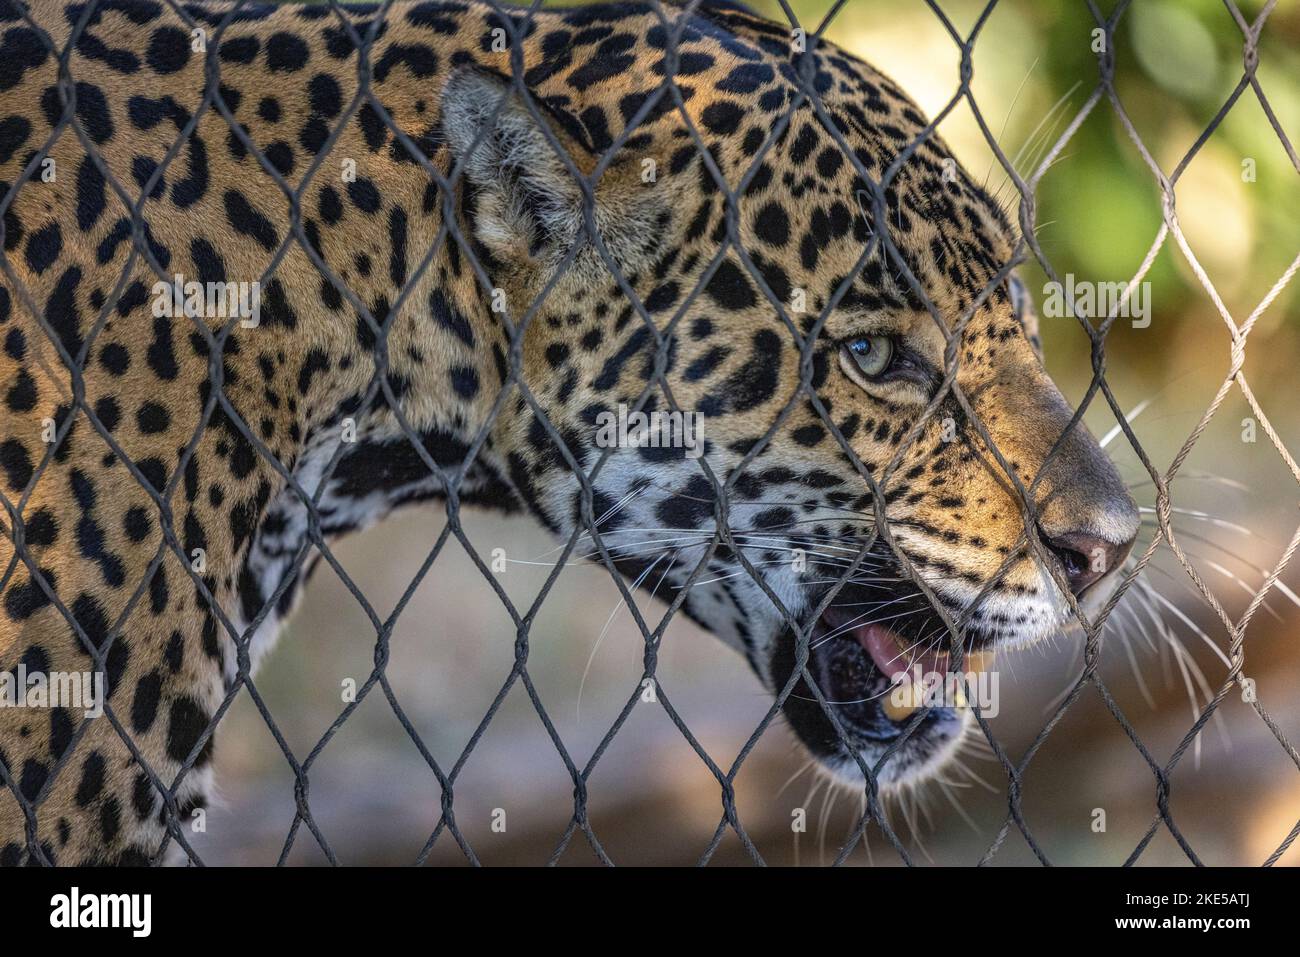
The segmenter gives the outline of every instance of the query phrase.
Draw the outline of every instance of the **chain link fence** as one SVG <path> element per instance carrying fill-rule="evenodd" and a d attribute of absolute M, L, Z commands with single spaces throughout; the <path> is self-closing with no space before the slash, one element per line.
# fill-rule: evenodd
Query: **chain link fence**
<path fill-rule="evenodd" d="M 39 176 L 42 157 L 60 136 L 74 135 L 114 195 L 130 212 L 131 258 L 75 353 L 22 281 L 8 254 L 0 253 L 5 285 L 19 308 L 43 329 L 73 383 L 72 405 L 19 498 L 1 497 L 15 557 L 0 572 L 1 592 L 24 567 L 102 672 L 111 667 L 114 644 L 167 554 L 176 556 L 236 651 L 237 677 L 175 777 L 161 777 L 134 742 L 127 717 L 109 702 L 103 713 L 162 800 L 168 836 L 152 859 L 158 863 L 175 844 L 191 863 L 203 863 L 190 841 L 181 788 L 235 699 L 248 694 L 293 772 L 296 815 L 282 845 L 281 863 L 306 832 L 333 864 L 339 859 L 312 813 L 311 772 L 323 750 L 367 697 L 384 697 L 436 780 L 442 815 L 415 860 L 424 863 L 439 842 L 453 841 L 472 864 L 479 858 L 456 818 L 457 781 L 508 693 L 522 687 L 573 783 L 573 811 L 550 856 L 556 862 L 575 839 L 586 842 L 600 861 L 613 864 L 588 816 L 588 781 L 636 707 L 661 707 L 716 780 L 720 801 L 717 829 L 698 859 L 707 864 L 727 836 L 734 833 L 755 863 L 764 860 L 736 806 L 736 776 L 802 677 L 846 746 L 849 741 L 808 667 L 811 625 L 792 616 L 733 537 L 727 506 L 744 466 L 723 478 L 701 457 L 698 467 L 716 495 L 717 530 L 687 583 L 697 580 L 717 548 L 728 547 L 797 635 L 796 672 L 736 755 L 709 755 L 673 706 L 672 688 L 659 683 L 653 706 L 642 703 L 643 681 L 655 682 L 660 639 L 687 595 L 683 587 L 657 624 L 643 617 L 601 531 L 591 484 L 614 451 L 607 448 L 588 472 L 575 460 L 522 373 L 523 334 L 577 253 L 576 244 L 536 301 L 500 319 L 509 336 L 509 371 L 490 418 L 456 469 L 440 466 L 409 422 L 388 373 L 391 322 L 426 269 L 451 244 L 470 265 L 489 298 L 493 281 L 459 226 L 454 203 L 464 170 L 441 171 L 393 120 L 373 90 L 374 50 L 394 2 L 344 8 L 332 0 L 325 11 L 354 50 L 359 87 L 295 189 L 253 141 L 222 94 L 219 51 L 226 28 L 259 9 L 246 0 L 210 9 L 164 0 L 186 29 L 206 32 L 206 89 L 166 155 L 133 196 L 98 154 L 93 112 L 72 62 L 79 40 L 109 0 L 65 8 L 77 17 L 61 50 L 26 3 L 14 2 L 14 17 L 36 33 L 59 63 L 57 125 L 0 201 L 0 213 L 8 213 L 19 190 Z M 945 621 L 959 667 L 965 619 L 949 616 L 892 540 L 882 488 L 943 398 L 955 398 L 1015 489 L 1027 528 L 1036 528 L 1035 481 L 1026 487 L 1010 467 L 957 381 L 960 336 L 978 309 L 1017 265 L 1035 260 L 1053 283 L 1060 278 L 1038 242 L 1036 194 L 1043 176 L 1093 111 L 1112 110 L 1141 156 L 1162 196 L 1162 225 L 1118 306 L 1096 324 L 1067 304 L 1091 343 L 1092 381 L 1069 429 L 1097 399 L 1109 407 L 1154 487 L 1158 529 L 1099 613 L 1089 618 L 1069 599 L 1084 636 L 1084 671 L 1020 758 L 1006 753 L 977 706 L 974 715 L 1005 779 L 1007 811 L 979 863 L 992 863 L 1009 834 L 1017 831 L 1043 864 L 1049 862 L 1021 808 L 1026 771 L 1062 716 L 1084 695 L 1098 696 L 1150 770 L 1154 801 L 1150 826 L 1125 863 L 1136 863 L 1162 828 L 1172 835 L 1190 862 L 1202 863 L 1170 808 L 1170 777 L 1226 698 L 1246 688 L 1246 631 L 1300 543 L 1300 526 L 1237 620 L 1229 616 L 1184 550 L 1174 529 L 1171 484 L 1225 398 L 1239 391 L 1298 485 L 1300 470 L 1253 393 L 1244 371 L 1248 335 L 1300 267 L 1299 255 L 1245 319 L 1230 314 L 1179 226 L 1175 193 L 1184 171 L 1239 99 L 1255 97 L 1298 174 L 1300 162 L 1258 79 L 1259 39 L 1275 2 L 1249 20 L 1232 0 L 1223 4 L 1242 37 L 1241 79 L 1180 163 L 1166 171 L 1150 154 L 1115 89 L 1115 33 L 1131 4 L 1121 1 L 1108 16 L 1089 0 L 1098 73 L 1090 94 L 1035 168 L 1024 176 L 1004 153 L 972 93 L 974 48 L 998 0 L 990 1 L 968 34 L 960 33 L 938 2 L 928 3 L 961 60 L 961 82 L 948 103 L 883 173 L 873 177 L 844 139 L 815 89 L 816 57 L 823 35 L 846 1 L 833 3 L 819 24 L 803 24 L 784 0 L 798 94 L 737 183 L 724 178 L 688 112 L 677 79 L 680 37 L 701 3 L 650 4 L 666 36 L 663 83 L 646 97 L 590 175 L 584 175 L 551 131 L 525 82 L 524 42 L 542 5 L 509 8 L 489 0 L 510 53 L 511 84 L 583 194 L 586 235 L 655 346 L 653 371 L 633 410 L 658 400 L 679 412 L 666 371 L 679 319 L 729 254 L 738 259 L 777 312 L 802 353 L 802 384 L 743 463 L 750 464 L 797 405 L 810 403 L 874 496 L 877 534 Z M 345 449 L 338 448 L 312 491 L 280 460 L 223 392 L 223 355 L 239 318 L 216 330 L 193 321 L 208 350 L 211 387 L 200 424 L 163 488 L 126 454 L 85 396 L 82 365 L 140 262 L 167 284 L 172 280 L 151 242 L 145 202 L 208 112 L 215 111 L 290 203 L 292 229 L 280 239 L 259 282 L 269 284 L 288 251 L 297 245 L 363 321 L 372 335 L 375 370 L 359 409 L 383 402 L 397 418 L 415 453 L 446 490 L 446 525 L 390 615 L 379 614 L 333 553 L 319 511 L 323 492 Z M 812 383 L 814 343 L 853 279 L 847 278 L 810 327 L 799 328 L 742 245 L 738 218 L 744 192 L 797 111 L 811 111 L 870 190 L 860 201 L 875 222 L 888 224 L 888 191 L 897 174 L 951 112 L 968 105 L 1003 171 L 1018 191 L 1019 244 L 969 309 L 958 317 L 941 316 L 886 229 L 874 231 L 856 267 L 881 253 L 924 303 L 949 345 L 941 389 L 882 474 L 870 473 L 819 401 Z M 94 641 L 28 553 L 26 504 L 79 416 L 84 418 L 156 505 L 164 540 L 103 642 Z M 596 229 L 594 186 L 646 117 L 674 110 L 726 204 L 726 233 L 697 285 L 668 322 L 656 324 Z M 505 607 L 515 628 L 514 664 L 459 756 L 449 764 L 435 760 L 401 705 L 386 672 L 394 626 L 415 591 L 453 538 L 457 540 Z M 378 118 L 435 187 L 443 213 L 441 229 L 385 315 L 377 315 L 330 269 L 303 229 L 303 198 L 343 128 L 363 110 Z M 1201 419 L 1164 470 L 1149 460 L 1105 378 L 1105 344 L 1120 310 L 1170 242 L 1177 247 L 1221 317 L 1230 343 L 1230 367 Z M 190 565 L 170 502 L 204 433 L 217 418 L 232 424 L 308 509 L 309 537 L 258 614 L 241 627 Z M 1105 629 L 1117 604 L 1161 548 L 1169 548 L 1222 626 L 1231 667 L 1171 754 L 1150 752 L 1098 673 Z M 523 399 L 581 486 L 581 524 L 564 544 L 544 587 L 527 608 L 514 604 L 461 525 L 461 488 L 497 414 L 513 394 Z M 608 571 L 644 639 L 644 672 L 595 750 L 584 760 L 568 748 L 528 674 L 533 620 L 558 576 L 585 541 Z M 375 630 L 374 669 L 308 754 L 293 753 L 251 676 L 250 640 L 314 554 L 332 566 Z M 35 862 L 49 863 L 35 827 L 53 783 L 73 758 L 91 720 L 86 718 L 35 794 L 20 786 L 17 768 L 0 765 L 0 775 L 27 819 L 28 852 Z M 867 784 L 862 814 L 835 858 L 844 863 L 876 828 L 903 862 L 913 857 L 884 812 L 876 779 L 893 748 L 874 766 L 856 759 Z M 1261 702 L 1249 705 L 1300 772 L 1300 756 Z M 824 610 L 878 542 L 871 536 L 815 611 Z M 1267 859 L 1276 862 L 1300 833 L 1299 820 Z M 1053 568 L 1036 534 L 1021 542 Z M 902 747 L 922 719 L 910 719 L 897 746 Z"/>

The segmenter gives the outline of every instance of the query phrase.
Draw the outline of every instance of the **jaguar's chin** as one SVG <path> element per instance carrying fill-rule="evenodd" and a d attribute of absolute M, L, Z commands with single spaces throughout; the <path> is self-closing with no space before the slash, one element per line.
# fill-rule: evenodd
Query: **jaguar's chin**
<path fill-rule="evenodd" d="M 993 654 L 975 642 L 956 667 L 950 652 L 946 627 L 922 594 L 851 585 L 840 592 L 815 624 L 810 640 L 806 672 L 800 674 L 783 705 L 783 713 L 799 739 L 822 764 L 844 782 L 859 786 L 865 783 L 864 767 L 870 771 L 880 788 L 885 789 L 933 775 L 956 754 L 973 722 L 968 697 L 973 694 L 986 717 L 996 713 L 997 673 L 990 670 Z M 795 671 L 797 641 L 789 629 L 776 644 L 770 668 L 775 688 L 781 690 Z M 820 691 L 824 705 L 808 684 L 809 676 Z"/>

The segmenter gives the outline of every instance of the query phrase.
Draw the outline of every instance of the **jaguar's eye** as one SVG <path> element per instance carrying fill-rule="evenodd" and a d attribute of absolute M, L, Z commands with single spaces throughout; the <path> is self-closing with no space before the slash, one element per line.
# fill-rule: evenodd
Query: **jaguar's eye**
<path fill-rule="evenodd" d="M 875 335 L 856 338 L 846 342 L 842 348 L 842 361 L 848 365 L 850 373 L 855 371 L 868 378 L 876 378 L 886 372 L 890 366 L 894 355 L 894 343 L 891 337 L 884 335 Z"/>

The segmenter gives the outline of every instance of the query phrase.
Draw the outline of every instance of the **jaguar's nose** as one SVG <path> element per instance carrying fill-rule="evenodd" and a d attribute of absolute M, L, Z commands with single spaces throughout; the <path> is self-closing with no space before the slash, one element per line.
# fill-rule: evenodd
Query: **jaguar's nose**
<path fill-rule="evenodd" d="M 1071 590 L 1076 597 L 1082 596 L 1087 589 L 1124 561 L 1132 547 L 1135 536 L 1118 543 L 1087 532 L 1077 531 L 1054 535 L 1049 535 L 1040 525 L 1039 532 L 1044 542 L 1062 566 Z"/>

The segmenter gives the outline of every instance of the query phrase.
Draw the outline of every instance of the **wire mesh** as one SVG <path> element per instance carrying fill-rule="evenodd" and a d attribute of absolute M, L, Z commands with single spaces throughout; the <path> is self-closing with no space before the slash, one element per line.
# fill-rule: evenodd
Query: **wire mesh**
<path fill-rule="evenodd" d="M 1238 389 L 1298 484 L 1300 469 L 1253 394 L 1244 371 L 1246 342 L 1257 321 L 1300 268 L 1299 256 L 1242 322 L 1230 314 L 1178 225 L 1175 190 L 1187 166 L 1242 96 L 1253 93 L 1297 172 L 1300 162 L 1260 83 L 1258 41 L 1274 2 L 1249 21 L 1232 0 L 1223 3 L 1242 36 L 1241 80 L 1182 160 L 1168 173 L 1153 159 L 1115 90 L 1115 31 L 1131 4 L 1121 1 L 1107 17 L 1091 0 L 1086 3 L 1100 36 L 1097 85 L 1033 172 L 1025 178 L 1005 155 L 972 93 L 974 47 L 998 0 L 990 1 L 964 36 L 935 1 L 927 4 L 952 41 L 961 63 L 961 83 L 947 104 L 879 176 L 865 168 L 822 103 L 816 84 L 818 47 L 842 0 L 810 31 L 782 1 L 792 39 L 790 60 L 799 90 L 739 180 L 729 184 L 688 112 L 678 80 L 679 44 L 689 19 L 708 4 L 649 4 L 666 36 L 662 84 L 644 99 L 590 174 L 583 174 L 552 131 L 525 80 L 524 43 L 542 6 L 508 7 L 489 0 L 510 52 L 511 84 L 582 194 L 585 234 L 655 348 L 652 368 L 633 411 L 659 400 L 680 413 L 666 370 L 678 324 L 729 254 L 735 256 L 779 317 L 802 355 L 800 385 L 738 467 L 723 479 L 702 456 L 698 468 L 713 491 L 716 530 L 706 552 L 656 624 L 644 618 L 602 535 L 592 485 L 614 451 L 607 448 L 589 471 L 576 460 L 522 372 L 524 333 L 577 255 L 575 244 L 539 296 L 517 315 L 507 310 L 500 318 L 509 340 L 506 377 L 488 418 L 456 468 L 441 466 L 409 422 L 390 376 L 389 332 L 418 280 L 450 243 L 471 266 L 487 298 L 493 281 L 460 227 L 455 205 L 465 170 L 441 171 L 393 120 L 374 91 L 375 54 L 394 0 L 359 8 L 328 1 L 328 12 L 354 53 L 358 87 L 295 188 L 237 120 L 222 91 L 220 47 L 226 28 L 259 10 L 247 0 L 214 9 L 163 0 L 187 30 L 210 30 L 201 103 L 178 128 L 177 139 L 134 197 L 103 160 L 77 97 L 84 97 L 71 61 L 86 28 L 112 0 L 91 0 L 80 7 L 62 50 L 24 2 L 9 7 L 58 61 L 57 124 L 0 201 L 0 213 L 8 213 L 20 188 L 38 176 L 41 159 L 61 136 L 73 134 L 130 217 L 130 259 L 75 353 L 25 286 L 6 253 L 0 253 L 5 285 L 67 367 L 74 395 L 53 439 L 17 501 L 0 495 L 15 556 L 0 578 L 2 592 L 22 566 L 102 673 L 110 667 L 114 645 L 167 555 L 174 555 L 235 650 L 236 678 L 175 775 L 166 779 L 152 768 L 119 708 L 108 702 L 103 713 L 162 801 L 167 836 L 151 858 L 160 863 L 174 844 L 191 864 L 203 863 L 187 837 L 182 788 L 233 702 L 248 694 L 293 773 L 296 812 L 279 856 L 285 863 L 304 827 L 332 864 L 339 858 L 313 815 L 309 774 L 324 749 L 367 697 L 383 696 L 439 785 L 441 816 L 416 859 L 425 862 L 439 841 L 453 840 L 470 863 L 480 861 L 455 816 L 457 780 L 509 692 L 522 686 L 573 784 L 573 811 L 549 858 L 556 863 L 579 834 L 602 863 L 613 863 L 588 817 L 588 781 L 640 700 L 642 681 L 656 681 L 660 638 L 718 549 L 727 548 L 797 635 L 794 672 L 735 756 L 722 761 L 709 754 L 674 707 L 670 690 L 658 683 L 656 701 L 717 782 L 721 806 L 716 831 L 698 859 L 707 864 L 728 834 L 735 834 L 755 863 L 764 861 L 736 806 L 736 776 L 802 678 L 867 780 L 864 811 L 835 859 L 844 862 L 875 825 L 904 863 L 913 858 L 882 810 L 877 780 L 881 767 L 917 730 L 919 714 L 873 767 L 858 755 L 808 666 L 811 625 L 881 540 L 931 604 L 960 650 L 964 620 L 950 617 L 892 538 L 883 487 L 945 398 L 955 399 L 1015 490 L 1027 529 L 1036 529 L 1035 482 L 1022 484 L 958 383 L 959 343 L 966 325 L 1017 265 L 1033 260 L 1054 283 L 1059 277 L 1037 239 L 1036 195 L 1041 179 L 1090 114 L 1109 105 L 1137 149 L 1162 195 L 1162 226 L 1124 296 L 1132 293 L 1171 238 L 1220 315 L 1231 340 L 1231 365 L 1210 405 L 1166 469 L 1150 462 L 1105 379 L 1105 343 L 1118 311 L 1093 324 L 1067 304 L 1092 344 L 1092 382 L 1048 463 L 1098 395 L 1110 409 L 1156 490 L 1157 534 L 1098 614 L 1089 620 L 1060 583 L 1085 636 L 1084 671 L 1019 760 L 1005 752 L 977 706 L 974 715 L 1006 779 L 1007 814 L 979 863 L 990 863 L 1014 829 L 1043 864 L 1049 863 L 1021 809 L 1024 779 L 1030 763 L 1069 707 L 1094 690 L 1149 767 L 1157 811 L 1126 863 L 1135 863 L 1163 827 L 1192 863 L 1202 863 L 1170 810 L 1170 778 L 1201 730 L 1244 678 L 1246 630 L 1300 543 L 1300 526 L 1238 620 L 1228 615 L 1184 551 L 1172 526 L 1172 480 L 1228 395 Z M 238 317 L 215 331 L 194 319 L 208 352 L 210 385 L 200 423 L 163 488 L 133 462 L 86 398 L 82 371 L 93 345 L 141 261 L 164 283 L 172 279 L 151 241 L 145 203 L 208 111 L 215 111 L 289 202 L 291 231 L 276 243 L 259 283 L 267 285 L 295 245 L 364 322 L 373 340 L 374 373 L 358 405 L 358 414 L 381 402 L 393 413 L 417 457 L 445 490 L 446 525 L 392 612 L 382 617 L 335 556 L 320 515 L 321 497 L 345 449 L 335 451 L 313 493 L 303 486 L 226 396 L 224 356 Z M 853 273 L 881 251 L 930 313 L 948 346 L 940 391 L 909 431 L 890 465 L 876 474 L 863 465 L 813 387 L 813 349 L 827 320 L 851 287 L 847 276 L 811 324 L 800 327 L 743 245 L 740 229 L 740 199 L 798 111 L 810 111 L 869 189 L 861 200 L 874 222 L 888 224 L 889 190 L 899 172 L 951 111 L 968 105 L 997 161 L 1018 191 L 1019 242 L 969 308 L 953 319 L 932 303 L 887 228 L 873 231 Z M 873 496 L 876 529 L 811 615 L 795 618 L 739 546 L 728 523 L 729 498 L 749 466 L 800 404 L 810 404 Z M 164 540 L 103 641 L 89 634 L 30 554 L 23 511 L 77 419 L 85 419 L 155 505 Z M 386 673 L 394 625 L 430 568 L 454 537 L 504 606 L 515 628 L 514 664 L 454 763 L 437 762 L 404 710 Z M 594 188 L 646 117 L 674 110 L 724 203 L 726 230 L 698 282 L 666 323 L 655 322 L 597 229 Z M 443 224 L 385 315 L 376 315 L 326 263 L 303 228 L 303 198 L 345 126 L 365 110 L 378 119 L 436 189 Z M 1112 611 L 1161 546 L 1168 545 L 1229 639 L 1230 670 L 1167 759 L 1150 752 L 1098 673 L 1104 627 Z M 192 566 L 170 502 L 205 432 L 219 422 L 234 427 L 306 507 L 309 532 L 274 594 L 242 627 Z M 589 758 L 582 762 L 567 747 L 528 673 L 533 621 L 561 571 L 585 539 L 608 571 L 644 640 L 643 674 Z M 512 396 L 526 405 L 581 487 L 581 521 L 566 541 L 542 589 L 528 608 L 515 605 L 461 526 L 461 489 L 499 413 Z M 300 758 L 286 742 L 253 678 L 249 643 L 314 553 L 331 565 L 375 630 L 374 668 L 309 753 Z M 26 820 L 26 851 L 35 863 L 52 863 L 37 836 L 38 815 L 91 723 L 87 717 L 34 793 L 20 785 L 17 769 L 0 763 L 0 779 L 10 789 Z M 1298 770 L 1300 756 L 1260 701 L 1250 705 Z M 1051 567 L 1037 535 L 1026 533 L 1021 543 Z M 1299 821 L 1268 859 L 1276 862 L 1300 833 Z"/>

